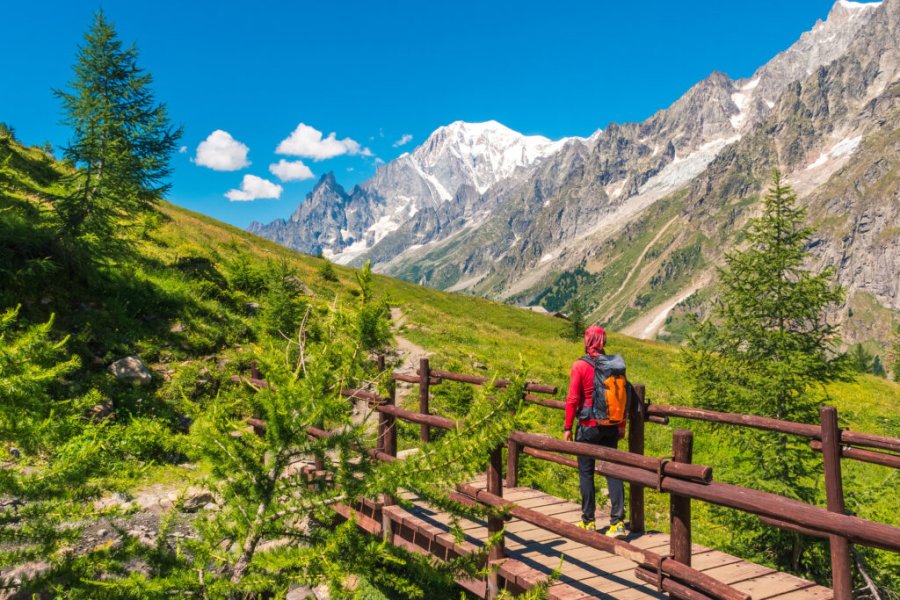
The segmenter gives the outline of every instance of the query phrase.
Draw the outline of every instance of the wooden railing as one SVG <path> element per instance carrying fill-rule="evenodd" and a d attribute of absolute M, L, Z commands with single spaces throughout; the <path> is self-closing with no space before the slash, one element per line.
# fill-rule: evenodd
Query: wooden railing
<path fill-rule="evenodd" d="M 504 500 L 502 449 L 497 447 L 489 455 L 485 490 L 461 484 L 454 496 L 459 501 L 506 508 L 515 517 L 585 545 L 629 558 L 637 564 L 636 576 L 676 596 L 704 600 L 713 598 L 749 600 L 749 596 L 691 568 L 691 499 L 700 500 L 756 515 L 765 524 L 830 540 L 833 593 L 837 600 L 851 600 L 850 542 L 900 552 L 900 528 L 845 514 L 841 470 L 841 457 L 896 468 L 900 467 L 900 439 L 839 429 L 835 407 L 821 407 L 819 425 L 807 424 L 679 406 L 653 405 L 646 401 L 644 386 L 635 383 L 628 423 L 628 452 L 577 442 L 568 442 L 544 435 L 515 431 L 507 439 L 506 487 L 516 487 L 521 454 L 569 467 L 577 467 L 577 461 L 564 455 L 597 458 L 596 472 L 630 483 L 630 530 L 644 532 L 644 488 L 670 494 L 670 551 L 667 557 L 637 547 L 629 543 L 592 532 Z M 822 508 L 770 493 L 714 481 L 712 467 L 692 464 L 693 431 L 680 429 L 673 431 L 672 458 L 662 459 L 644 455 L 644 428 L 646 422 L 666 424 L 672 417 L 744 426 L 809 438 L 812 450 L 823 453 L 827 508 Z M 459 426 L 456 420 L 429 413 L 430 387 L 447 380 L 482 386 L 490 382 L 489 378 L 431 369 L 428 359 L 422 359 L 417 375 L 391 373 L 392 380 L 420 385 L 418 412 L 397 407 L 393 385 L 387 398 L 366 390 L 342 390 L 345 397 L 365 400 L 379 415 L 377 448 L 361 450 L 380 460 L 397 460 L 397 419 L 420 425 L 420 441 L 429 442 L 432 428 L 449 429 Z M 527 383 L 523 400 L 555 409 L 564 409 L 565 402 L 544 396 L 558 393 L 555 386 Z M 487 524 L 488 534 L 502 534 L 503 520 L 490 517 Z M 503 541 L 490 549 L 489 561 L 496 562 L 504 557 Z M 489 597 L 499 591 L 498 571 L 493 571 L 488 582 Z M 390 511 L 382 511 L 381 531 L 391 537 Z M 314 437 L 325 437 L 331 433 L 314 427 L 307 432 Z M 493 380 L 493 385 L 503 388 L 509 381 Z M 384 371 L 384 358 L 378 357 L 378 369 Z M 256 373 L 252 383 L 266 385 Z M 383 506 L 390 506 L 394 500 L 385 497 Z"/>

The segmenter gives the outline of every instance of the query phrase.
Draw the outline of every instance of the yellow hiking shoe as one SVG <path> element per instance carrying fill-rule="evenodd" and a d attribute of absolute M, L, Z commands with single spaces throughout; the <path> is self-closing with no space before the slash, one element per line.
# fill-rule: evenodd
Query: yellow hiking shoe
<path fill-rule="evenodd" d="M 596 526 L 594 521 L 586 522 L 582 521 L 577 524 L 578 527 L 587 531 L 596 531 Z"/>
<path fill-rule="evenodd" d="M 611 524 L 605 533 L 606 536 L 611 537 L 618 539 L 623 539 L 627 537 L 627 533 L 624 526 L 624 522 L 616 522 L 618 523 Z"/>

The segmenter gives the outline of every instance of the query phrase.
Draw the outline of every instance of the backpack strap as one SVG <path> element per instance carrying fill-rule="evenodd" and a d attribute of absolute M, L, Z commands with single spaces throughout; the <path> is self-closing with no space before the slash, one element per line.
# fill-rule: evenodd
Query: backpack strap
<path fill-rule="evenodd" d="M 589 364 L 592 368 L 596 370 L 596 367 L 590 355 L 586 354 L 578 359 L 579 361 L 583 361 Z M 580 419 L 580 414 L 586 400 L 583 396 L 581 403 L 578 407 L 576 414 L 576 418 Z M 593 398 L 592 401 L 593 404 Z"/>

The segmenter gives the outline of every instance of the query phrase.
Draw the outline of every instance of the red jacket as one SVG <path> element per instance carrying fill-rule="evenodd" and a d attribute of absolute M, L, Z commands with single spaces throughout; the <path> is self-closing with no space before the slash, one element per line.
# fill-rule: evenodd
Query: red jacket
<path fill-rule="evenodd" d="M 594 383 L 594 367 L 586 361 L 579 359 L 573 363 L 570 375 L 570 382 L 566 400 L 564 429 L 571 429 L 577 414 L 582 405 L 591 406 Z M 580 425 L 584 427 L 597 426 L 598 424 L 595 419 L 579 420 Z M 620 430 L 624 430 L 625 426 L 624 422 L 618 425 Z"/>

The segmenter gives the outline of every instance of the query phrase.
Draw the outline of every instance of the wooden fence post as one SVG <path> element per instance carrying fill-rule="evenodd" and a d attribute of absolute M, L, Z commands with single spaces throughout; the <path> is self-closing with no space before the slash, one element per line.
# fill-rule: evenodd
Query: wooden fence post
<path fill-rule="evenodd" d="M 646 412 L 645 401 L 645 386 L 641 384 L 633 384 L 634 394 L 630 406 L 630 412 L 628 422 L 628 452 L 636 454 L 644 455 L 644 425 Z M 630 530 L 634 533 L 644 532 L 645 526 L 644 497 L 644 487 L 635 483 L 630 483 L 630 503 L 629 507 L 630 515 Z"/>
<path fill-rule="evenodd" d="M 689 566 L 691 565 L 691 498 L 670 493 L 670 553 L 676 561 Z M 692 463 L 693 431 L 680 429 L 673 432 L 673 462 Z"/>
<path fill-rule="evenodd" d="M 506 487 L 510 488 L 518 486 L 518 468 L 519 458 L 521 451 L 521 445 L 513 440 L 508 440 L 507 445 L 507 460 Z"/>
<path fill-rule="evenodd" d="M 419 391 L 419 412 L 422 414 L 429 414 L 429 399 L 430 377 L 431 372 L 428 358 L 422 358 L 420 361 L 419 376 L 420 380 Z M 430 442 L 430 426 L 424 423 L 420 425 L 420 440 L 424 443 Z"/>
<path fill-rule="evenodd" d="M 840 439 L 841 433 L 838 426 L 837 411 L 834 406 L 822 406 L 820 410 L 820 418 L 827 506 L 828 511 L 844 514 L 845 510 L 842 484 Z M 829 540 L 832 571 L 832 586 L 835 600 L 850 600 L 852 596 L 852 577 L 850 564 L 849 541 L 842 536 L 830 535 Z"/>
<path fill-rule="evenodd" d="M 380 452 L 385 452 L 386 421 L 386 415 L 383 413 L 379 413 L 378 430 L 376 445 L 376 450 Z M 376 366 L 379 374 L 383 374 L 385 370 L 385 356 L 382 354 L 378 354 L 376 358 Z M 393 382 L 389 380 L 388 385 L 393 386 Z"/>
<path fill-rule="evenodd" d="M 383 435 L 382 447 L 384 452 L 389 455 L 396 457 L 397 453 L 397 438 L 396 417 L 380 411 L 379 416 L 379 428 Z M 384 510 L 382 512 L 382 532 L 384 540 L 393 544 L 393 529 L 391 520 Z M 395 386 L 391 384 L 386 401 L 387 405 L 394 406 L 396 402 L 395 397 Z M 389 494 L 384 494 L 382 501 L 382 506 L 385 507 L 395 504 L 393 497 Z"/>
<path fill-rule="evenodd" d="M 502 447 L 498 447 L 491 452 L 486 475 L 486 492 L 502 497 L 503 493 L 502 476 Z M 488 598 L 497 598 L 499 594 L 499 575 L 496 569 L 490 568 L 487 583 Z M 490 548 L 488 557 L 489 567 L 493 567 L 494 563 L 504 557 L 504 543 L 502 539 L 494 546 Z M 487 519 L 487 533 L 489 537 L 503 530 L 504 524 L 503 519 L 491 517 Z"/>

